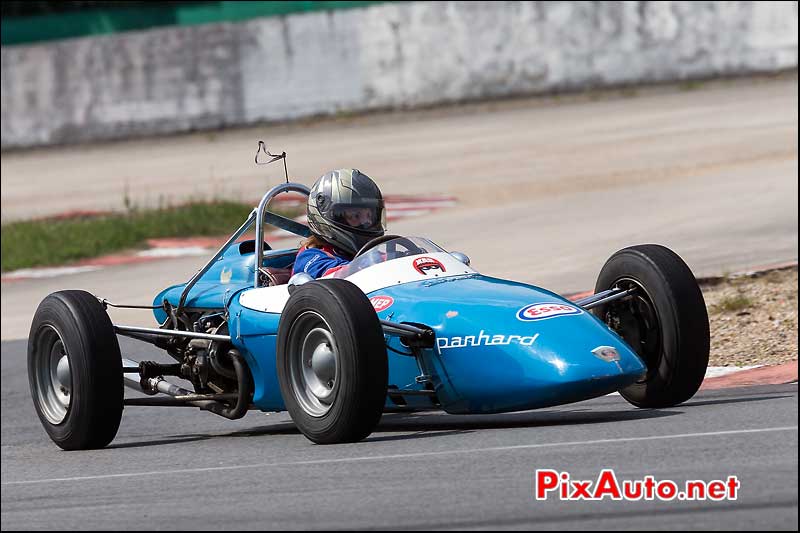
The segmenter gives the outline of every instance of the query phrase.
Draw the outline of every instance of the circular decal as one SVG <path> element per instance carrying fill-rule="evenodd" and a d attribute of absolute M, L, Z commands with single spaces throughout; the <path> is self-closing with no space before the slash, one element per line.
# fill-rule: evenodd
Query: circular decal
<path fill-rule="evenodd" d="M 380 312 L 390 307 L 394 302 L 393 298 L 389 296 L 374 296 L 369 299 L 373 306 L 376 312 Z"/>
<path fill-rule="evenodd" d="M 430 257 L 421 257 L 414 259 L 413 264 L 414 267 L 420 274 L 427 275 L 427 271 L 435 270 L 439 270 L 442 272 L 446 272 L 445 268 L 442 263 L 435 259 Z"/>
<path fill-rule="evenodd" d="M 558 316 L 578 314 L 582 312 L 579 308 L 567 304 L 553 303 L 541 303 L 537 304 L 531 304 L 524 307 L 517 312 L 517 319 L 524 321 L 532 321 L 550 318 Z"/>
<path fill-rule="evenodd" d="M 592 350 L 592 353 L 597 357 L 607 362 L 612 362 L 619 361 L 620 357 L 619 354 L 615 348 L 610 346 L 599 346 Z"/>

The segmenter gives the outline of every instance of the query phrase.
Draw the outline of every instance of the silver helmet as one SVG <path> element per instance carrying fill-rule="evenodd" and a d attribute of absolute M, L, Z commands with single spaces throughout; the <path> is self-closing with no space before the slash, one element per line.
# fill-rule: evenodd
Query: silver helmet
<path fill-rule="evenodd" d="M 307 211 L 308 224 L 312 232 L 336 248 L 352 256 L 371 239 L 381 236 L 385 233 L 385 214 L 384 203 L 380 189 L 368 176 L 356 169 L 339 169 L 327 173 L 320 177 L 312 187 L 308 198 Z"/>

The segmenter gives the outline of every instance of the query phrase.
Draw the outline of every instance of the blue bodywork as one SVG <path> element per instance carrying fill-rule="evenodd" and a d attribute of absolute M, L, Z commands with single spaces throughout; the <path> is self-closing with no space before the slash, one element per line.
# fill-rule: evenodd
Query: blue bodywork
<path fill-rule="evenodd" d="M 395 303 L 378 313 L 379 318 L 401 323 L 421 324 L 432 328 L 436 335 L 436 346 L 422 350 L 419 359 L 410 354 L 397 337 L 387 336 L 390 390 L 386 406 L 433 407 L 432 400 L 424 396 L 391 397 L 391 388 L 422 390 L 424 386 L 415 379 L 422 374 L 430 377 L 440 407 L 450 413 L 494 413 L 531 409 L 578 401 L 603 395 L 630 385 L 645 376 L 646 368 L 642 361 L 621 338 L 598 319 L 557 294 L 531 285 L 484 276 L 476 273 L 400 284 L 372 292 L 368 296 L 389 296 Z M 253 403 L 264 411 L 280 411 L 285 409 L 278 382 L 276 368 L 276 336 L 281 314 L 257 311 L 240 305 L 240 295 L 253 287 L 253 254 L 247 245 L 231 246 L 191 290 L 186 302 L 187 309 L 227 310 L 231 339 L 248 363 L 255 387 Z M 532 304 L 552 304 L 573 310 L 542 318 L 523 318 L 523 311 Z M 281 268 L 291 265 L 297 250 L 265 252 L 264 265 Z M 176 306 L 185 284 L 165 288 L 153 301 L 159 306 L 165 298 Z M 596 354 L 599 348 L 615 350 L 614 357 L 605 359 Z M 159 308 L 154 314 L 160 323 L 167 317 Z"/>

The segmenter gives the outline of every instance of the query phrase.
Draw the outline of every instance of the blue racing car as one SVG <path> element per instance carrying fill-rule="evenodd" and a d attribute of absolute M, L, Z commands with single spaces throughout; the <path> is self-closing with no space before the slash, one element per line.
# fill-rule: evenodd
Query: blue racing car
<path fill-rule="evenodd" d="M 690 269 L 675 253 L 659 245 L 636 245 L 614 253 L 601 269 L 593 295 L 574 302 L 551 291 L 528 284 L 490 277 L 474 270 L 465 254 L 449 253 L 429 239 L 386 234 L 364 245 L 350 265 L 316 281 L 303 273 L 290 276 L 297 249 L 272 250 L 264 240 L 264 228 L 270 225 L 306 238 L 308 226 L 269 210 L 271 200 L 283 193 L 309 194 L 306 186 L 288 182 L 272 188 L 223 247 L 188 282 L 159 292 L 151 307 L 158 326 L 150 328 L 113 324 L 105 310 L 110 303 L 83 290 L 54 292 L 42 301 L 33 319 L 28 344 L 29 381 L 35 408 L 47 433 L 57 445 L 66 450 L 106 447 L 115 437 L 125 405 L 190 405 L 235 420 L 250 410 L 288 411 L 300 431 L 316 444 L 361 441 L 375 429 L 385 409 L 440 409 L 453 414 L 497 413 L 532 409 L 580 401 L 617 391 L 632 404 L 645 408 L 674 406 L 692 397 L 704 378 L 709 356 L 709 324 L 703 296 Z M 161 347 L 175 362 L 133 361 L 122 356 L 116 335 L 131 337 Z M 191 382 L 192 391 L 167 380 L 170 376 Z M 145 393 L 125 398 L 125 385 Z M 255 224 L 255 240 L 239 240 Z"/>

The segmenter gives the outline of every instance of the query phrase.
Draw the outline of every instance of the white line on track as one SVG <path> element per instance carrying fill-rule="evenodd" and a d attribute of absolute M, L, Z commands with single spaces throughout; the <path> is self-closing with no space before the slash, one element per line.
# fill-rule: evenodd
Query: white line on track
<path fill-rule="evenodd" d="M 254 464 L 199 468 L 113 474 L 64 478 L 58 478 L 4 482 L 1 486 L 49 483 L 65 481 L 66 482 L 140 477 L 170 474 L 187 474 L 278 467 L 333 464 L 342 463 L 402 459 L 448 455 L 518 450 L 565 446 L 591 445 L 598 444 L 701 437 L 788 431 L 798 431 L 798 426 L 779 427 L 668 435 L 661 435 L 642 437 L 627 437 L 615 439 L 603 439 L 583 441 L 573 441 L 467 449 L 388 455 L 366 456 L 332 459 L 323 459 L 276 463 L 258 463 Z"/>

